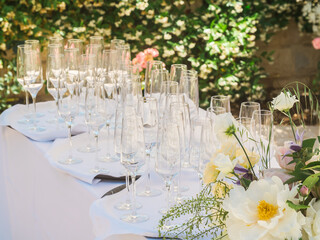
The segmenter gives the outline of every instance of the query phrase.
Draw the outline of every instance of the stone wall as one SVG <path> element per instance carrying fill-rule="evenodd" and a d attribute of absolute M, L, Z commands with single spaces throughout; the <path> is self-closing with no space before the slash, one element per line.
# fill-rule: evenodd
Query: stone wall
<path fill-rule="evenodd" d="M 273 95 L 274 91 L 280 92 L 278 91 L 287 84 L 293 81 L 299 81 L 305 83 L 311 87 L 311 83 L 318 71 L 317 66 L 318 62 L 320 59 L 320 50 L 315 50 L 312 45 L 312 39 L 315 37 L 310 34 L 302 34 L 299 30 L 295 22 L 291 21 L 286 30 L 279 31 L 272 39 L 269 44 L 262 43 L 258 43 L 261 52 L 266 51 L 275 51 L 273 55 L 274 60 L 273 64 L 269 64 L 267 61 L 263 61 L 263 66 L 269 76 L 261 81 L 268 90 L 268 94 Z"/>

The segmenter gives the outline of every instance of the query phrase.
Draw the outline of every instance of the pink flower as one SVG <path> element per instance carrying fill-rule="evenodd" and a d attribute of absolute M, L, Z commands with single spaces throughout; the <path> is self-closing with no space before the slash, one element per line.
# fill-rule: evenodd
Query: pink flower
<path fill-rule="evenodd" d="M 136 56 L 132 61 L 132 62 L 134 65 L 138 63 L 140 64 L 139 72 L 140 70 L 140 72 L 144 69 L 146 68 L 147 64 L 148 61 L 152 61 L 154 58 L 159 56 L 159 53 L 157 49 L 151 48 L 147 48 L 149 49 L 145 49 L 143 52 L 139 52 Z"/>
<path fill-rule="evenodd" d="M 282 181 L 284 183 L 291 178 L 292 178 L 292 176 L 288 174 L 286 170 L 278 168 L 271 168 L 264 170 L 262 174 L 263 174 L 262 178 L 266 179 L 271 178 L 274 176 L 275 176 L 279 177 Z"/>
<path fill-rule="evenodd" d="M 275 156 L 277 161 L 281 168 L 292 171 L 294 170 L 296 164 L 294 163 L 289 164 L 293 159 L 292 157 L 284 156 L 286 154 L 291 154 L 292 152 L 290 149 L 290 142 L 287 142 L 283 145 L 285 146 L 279 147 L 277 148 Z"/>
<path fill-rule="evenodd" d="M 304 185 L 299 189 L 301 190 L 299 190 L 301 195 L 303 196 L 307 196 L 309 193 L 309 189 L 305 186 Z"/>
<path fill-rule="evenodd" d="M 318 38 L 313 39 L 312 43 L 314 48 L 317 50 L 319 50 L 320 48 L 320 37 L 316 37 Z"/>
<path fill-rule="evenodd" d="M 159 56 L 159 53 L 157 49 L 153 48 L 149 48 L 144 50 L 144 54 L 147 55 L 149 54 L 154 58 Z"/>

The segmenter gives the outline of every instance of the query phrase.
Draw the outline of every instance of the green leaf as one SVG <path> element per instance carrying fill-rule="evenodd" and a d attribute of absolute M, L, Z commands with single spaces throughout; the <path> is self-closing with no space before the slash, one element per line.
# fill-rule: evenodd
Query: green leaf
<path fill-rule="evenodd" d="M 318 162 L 312 162 L 308 164 L 304 167 L 302 169 L 306 170 L 311 169 L 313 169 L 320 166 L 320 161 L 316 161 Z"/>
<path fill-rule="evenodd" d="M 306 209 L 310 206 L 299 204 L 294 204 L 292 201 L 288 200 L 286 202 L 290 208 L 294 209 L 294 210 L 298 211 L 299 210 Z"/>
<path fill-rule="evenodd" d="M 304 180 L 303 185 L 304 185 L 310 189 L 312 189 L 317 182 L 319 181 L 319 174 L 315 174 L 313 175 L 312 175 L 308 177 Z"/>
<path fill-rule="evenodd" d="M 316 140 L 315 138 L 310 138 L 312 139 L 307 139 L 303 141 L 302 146 L 303 148 L 307 148 L 308 147 L 313 148 L 314 145 Z"/>

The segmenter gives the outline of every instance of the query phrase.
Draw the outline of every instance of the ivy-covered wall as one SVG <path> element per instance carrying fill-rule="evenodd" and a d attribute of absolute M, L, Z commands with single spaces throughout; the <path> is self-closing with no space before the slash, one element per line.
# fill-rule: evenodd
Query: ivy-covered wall
<path fill-rule="evenodd" d="M 24 0 L 20 1 L 12 0 L 0 0 L 0 74 L 0 110 L 8 107 L 8 96 L 13 96 L 19 92 L 19 86 L 15 78 L 15 46 L 27 39 L 39 39 L 45 49 L 47 37 L 56 34 L 68 39 L 73 38 L 87 39 L 92 35 L 103 35 L 107 44 L 112 38 L 122 38 L 131 44 L 132 56 L 148 47 L 159 49 L 159 59 L 165 62 L 168 68 L 172 63 L 184 63 L 199 72 L 199 80 L 201 92 L 201 101 L 202 107 L 206 105 L 210 96 L 218 93 L 232 96 L 232 101 L 253 100 L 263 100 L 264 92 L 260 81 L 267 73 L 263 71 L 260 64 L 262 57 L 271 60 L 271 52 L 258 53 L 257 40 L 268 42 L 273 33 L 285 27 L 290 19 L 295 19 L 303 31 L 313 31 L 311 22 L 306 12 L 306 2 L 299 0 L 262 0 L 258 1 L 252 0 L 196 0 L 131 0 L 115 1 L 85 0 L 66 1 L 56 0 Z M 317 4 L 312 5 L 312 1 L 306 1 L 311 3 L 310 9 L 316 8 Z"/>

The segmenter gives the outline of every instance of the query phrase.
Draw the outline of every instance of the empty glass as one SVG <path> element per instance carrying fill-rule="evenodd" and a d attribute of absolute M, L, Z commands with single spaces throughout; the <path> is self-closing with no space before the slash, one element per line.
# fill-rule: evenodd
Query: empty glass
<path fill-rule="evenodd" d="M 153 148 L 156 144 L 157 139 L 158 121 L 158 114 L 157 101 L 155 98 L 147 97 L 139 98 L 138 113 L 142 118 L 143 124 L 143 130 L 145 142 L 145 146 L 147 159 L 146 158 L 147 165 L 147 169 L 146 171 L 148 176 L 145 188 L 145 190 L 137 194 L 140 196 L 151 197 L 160 195 L 162 191 L 152 188 L 151 187 L 151 153 Z"/>
<path fill-rule="evenodd" d="M 80 58 L 79 49 L 77 48 L 67 48 L 69 49 L 65 49 L 65 67 L 66 81 L 66 85 L 72 98 L 74 94 L 78 84 L 79 78 L 79 72 Z"/>
<path fill-rule="evenodd" d="M 59 114 L 64 120 L 67 126 L 68 130 L 69 148 L 69 152 L 68 156 L 58 161 L 59 163 L 68 165 L 77 164 L 82 162 L 82 159 L 77 158 L 73 156 L 73 149 L 71 135 L 71 128 L 74 121 L 74 120 L 78 114 L 78 105 L 74 98 L 73 99 L 71 98 L 66 95 L 65 95 L 60 99 L 59 104 Z"/>
<path fill-rule="evenodd" d="M 267 110 L 255 110 L 253 113 L 251 127 L 252 125 L 252 133 L 257 146 L 257 149 L 261 158 L 260 168 L 265 169 L 270 168 L 271 152 L 271 146 L 273 142 L 273 116 L 271 111 Z"/>
<path fill-rule="evenodd" d="M 82 55 L 84 51 L 84 41 L 80 39 L 69 39 L 67 43 L 67 47 L 70 48 L 75 48 L 79 49 L 79 54 Z"/>
<path fill-rule="evenodd" d="M 58 44 L 62 46 L 64 46 L 64 41 L 63 37 L 59 36 L 52 36 L 48 38 L 49 44 Z"/>
<path fill-rule="evenodd" d="M 252 102 L 248 101 L 250 102 L 242 102 L 240 108 L 239 117 L 249 118 L 251 119 L 255 110 L 260 110 L 260 104 L 257 102 Z"/>
<path fill-rule="evenodd" d="M 147 61 L 146 69 L 145 74 L 145 81 L 144 96 L 146 97 L 150 97 L 153 91 L 155 93 L 160 92 L 160 88 L 161 82 L 156 80 L 159 80 L 155 78 L 152 78 L 152 74 L 153 70 L 163 70 L 164 68 L 164 63 L 160 61 Z M 165 81 L 169 80 L 167 75 L 167 77 Z M 161 78 L 160 78 L 161 80 L 163 79 Z"/>
<path fill-rule="evenodd" d="M 230 103 L 230 97 L 228 96 L 218 95 L 216 95 L 211 97 L 210 107 L 222 107 L 226 109 L 226 112 L 231 112 Z"/>
<path fill-rule="evenodd" d="M 187 69 L 187 65 L 183 64 L 173 64 L 171 65 L 170 74 L 170 81 L 175 81 L 179 83 L 180 83 L 183 71 L 186 71 Z"/>
<path fill-rule="evenodd" d="M 180 80 L 180 94 L 183 94 L 186 102 L 189 106 L 190 111 L 196 113 L 194 117 L 198 117 L 199 105 L 199 94 L 198 81 L 197 72 L 193 71 L 183 71 Z"/>
<path fill-rule="evenodd" d="M 131 223 L 138 223 L 146 221 L 149 219 L 147 215 L 138 214 L 136 210 L 136 183 L 135 185 L 137 171 L 144 165 L 145 161 L 145 152 L 144 147 L 145 145 L 143 135 L 143 130 L 141 117 L 137 117 L 134 113 L 133 115 L 124 115 L 122 123 L 121 146 L 122 146 L 121 155 L 121 163 L 129 172 L 131 176 L 132 182 L 132 197 L 131 202 L 132 206 L 132 210 L 131 214 L 128 214 L 121 217 L 121 220 Z"/>
<path fill-rule="evenodd" d="M 111 43 L 110 49 L 116 49 L 117 47 L 118 46 L 126 44 L 125 43 L 125 41 L 121 39 L 113 39 L 112 38 Z"/>

